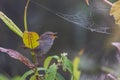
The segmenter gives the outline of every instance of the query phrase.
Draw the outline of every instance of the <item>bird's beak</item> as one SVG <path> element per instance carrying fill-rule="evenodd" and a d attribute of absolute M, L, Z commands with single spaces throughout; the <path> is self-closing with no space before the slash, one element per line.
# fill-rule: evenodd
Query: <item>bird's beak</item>
<path fill-rule="evenodd" d="M 55 35 L 58 33 L 56 33 L 52 35 L 53 40 L 54 39 L 58 37 L 58 36 Z"/>
<path fill-rule="evenodd" d="M 52 36 L 53 39 L 57 38 L 57 36 L 53 35 Z"/>

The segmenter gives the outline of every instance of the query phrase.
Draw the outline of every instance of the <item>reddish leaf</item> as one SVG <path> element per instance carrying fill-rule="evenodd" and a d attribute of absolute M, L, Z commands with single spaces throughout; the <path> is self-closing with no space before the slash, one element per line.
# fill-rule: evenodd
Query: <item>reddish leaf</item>
<path fill-rule="evenodd" d="M 120 42 L 113 42 L 112 45 L 115 46 L 120 52 Z"/>
<path fill-rule="evenodd" d="M 31 63 L 29 59 L 22 55 L 18 52 L 14 50 L 10 49 L 8 49 L 0 47 L 0 51 L 3 52 L 7 53 L 9 56 L 20 61 L 26 65 L 30 68 L 34 68 L 32 67 L 36 66 L 32 63 Z"/>

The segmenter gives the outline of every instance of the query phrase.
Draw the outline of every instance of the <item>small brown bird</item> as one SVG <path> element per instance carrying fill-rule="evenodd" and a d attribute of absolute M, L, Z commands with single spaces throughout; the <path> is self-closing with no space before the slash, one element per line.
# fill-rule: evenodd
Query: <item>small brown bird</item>
<path fill-rule="evenodd" d="M 40 36 L 40 40 L 39 41 L 40 45 L 36 48 L 35 48 L 34 52 L 35 50 L 36 56 L 36 65 L 39 66 L 43 66 L 44 58 L 45 60 L 45 55 L 43 54 L 45 54 L 49 51 L 53 44 L 55 39 L 57 36 L 54 36 L 58 33 L 48 32 L 46 32 L 41 35 Z"/>
<path fill-rule="evenodd" d="M 45 54 L 49 51 L 53 44 L 55 39 L 57 36 L 54 36 L 58 33 L 48 32 L 46 32 L 41 35 L 40 36 L 39 44 L 40 44 L 35 50 L 36 53 L 40 52 L 38 53 L 42 54 Z"/>

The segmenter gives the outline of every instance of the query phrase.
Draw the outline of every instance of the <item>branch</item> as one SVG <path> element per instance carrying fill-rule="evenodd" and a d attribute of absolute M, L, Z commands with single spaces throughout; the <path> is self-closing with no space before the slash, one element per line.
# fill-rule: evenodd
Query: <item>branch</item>
<path fill-rule="evenodd" d="M 107 0 L 102 0 L 111 6 L 113 6 L 113 2 L 112 4 L 111 2 Z"/>

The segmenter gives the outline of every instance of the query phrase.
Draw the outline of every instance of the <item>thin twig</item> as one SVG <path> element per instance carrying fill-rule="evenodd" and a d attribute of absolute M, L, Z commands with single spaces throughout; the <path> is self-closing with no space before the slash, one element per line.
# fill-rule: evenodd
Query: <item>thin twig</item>
<path fill-rule="evenodd" d="M 117 80 L 116 77 L 109 73 L 108 75 L 107 73 L 107 76 L 114 80 Z"/>
<path fill-rule="evenodd" d="M 107 0 L 103 0 L 103 1 L 112 6 L 113 6 L 113 2 L 112 4 L 111 2 Z"/>
<path fill-rule="evenodd" d="M 27 1 L 24 12 L 24 23 L 25 31 L 28 31 L 27 20 L 27 10 L 30 0 L 27 0 Z"/>

